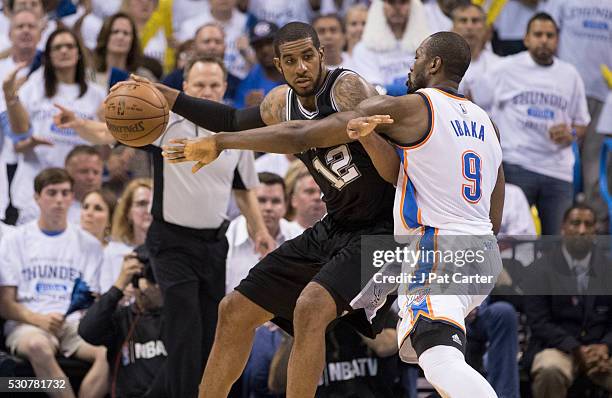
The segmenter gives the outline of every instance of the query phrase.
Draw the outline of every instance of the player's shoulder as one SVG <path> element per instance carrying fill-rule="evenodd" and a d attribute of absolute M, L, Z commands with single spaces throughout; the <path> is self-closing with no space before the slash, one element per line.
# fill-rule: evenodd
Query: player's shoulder
<path fill-rule="evenodd" d="M 272 89 L 265 97 L 260 106 L 260 114 L 263 121 L 266 125 L 270 125 L 280 123 L 286 120 L 286 109 L 287 95 L 289 88 L 288 84 L 283 84 Z"/>
<path fill-rule="evenodd" d="M 341 70 L 339 75 L 334 82 L 331 91 L 331 95 L 338 111 L 345 111 L 352 110 L 360 104 L 364 100 L 378 95 L 378 93 L 373 86 L 357 73 L 350 70 Z"/>

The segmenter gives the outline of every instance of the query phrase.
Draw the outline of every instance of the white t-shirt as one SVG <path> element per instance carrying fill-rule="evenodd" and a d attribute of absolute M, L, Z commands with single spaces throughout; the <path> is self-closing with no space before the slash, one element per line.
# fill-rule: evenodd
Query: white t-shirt
<path fill-rule="evenodd" d="M 17 286 L 17 302 L 34 312 L 41 313 L 59 312 L 64 314 L 68 309 L 75 280 L 80 277 L 88 284 L 92 292 L 100 292 L 98 281 L 103 258 L 102 247 L 94 237 L 77 226 L 68 224 L 66 230 L 56 236 L 49 236 L 41 231 L 36 220 L 15 229 L 0 242 L 0 286 Z M 9 334 L 17 323 L 8 320 L 5 326 L 5 334 Z"/>
<path fill-rule="evenodd" d="M 226 22 L 217 21 L 223 28 L 225 35 L 225 43 L 226 47 L 224 57 L 225 64 L 229 72 L 241 79 L 245 78 L 249 72 L 249 68 L 247 63 L 240 53 L 237 47 L 237 42 L 240 37 L 248 35 L 247 24 L 247 16 L 235 9 L 232 13 L 232 17 Z M 198 28 L 207 23 L 215 21 L 214 17 L 208 12 L 189 18 L 181 25 L 181 29 L 178 35 L 179 40 L 184 41 L 193 38 Z"/>
<path fill-rule="evenodd" d="M 161 28 L 147 43 L 142 53 L 147 56 L 155 59 L 159 61 L 163 65 L 164 63 L 165 53 L 167 49 L 167 42 L 164 31 Z"/>
<path fill-rule="evenodd" d="M 104 19 L 120 11 L 122 0 L 92 0 L 92 11 L 98 18 Z"/>
<path fill-rule="evenodd" d="M 175 34 L 178 34 L 184 21 L 194 16 L 209 12 L 210 9 L 208 0 L 173 0 L 172 12 L 173 26 Z"/>
<path fill-rule="evenodd" d="M 3 14 L 5 13 L 0 13 L 0 52 L 5 50 L 11 47 L 11 43 L 9 37 L 10 24 L 10 20 Z"/>
<path fill-rule="evenodd" d="M 453 23 L 451 19 L 443 13 L 439 6 L 438 2 L 434 0 L 435 1 L 430 1 L 424 4 L 424 8 L 427 18 L 428 25 L 430 29 L 432 34 L 437 32 L 444 31 L 451 31 Z"/>
<path fill-rule="evenodd" d="M 486 76 L 489 70 L 502 59 L 487 48 L 484 48 L 477 59 L 472 60 L 459 86 L 459 92 L 470 97 L 471 100 L 489 113 L 492 105 L 492 90 L 489 89 L 486 80 Z"/>
<path fill-rule="evenodd" d="M 535 236 L 536 232 L 534 223 L 528 201 L 524 193 L 520 187 L 507 183 L 505 185 L 505 194 L 502 221 L 499 233 L 498 238 L 505 236 Z"/>
<path fill-rule="evenodd" d="M 52 98 L 45 97 L 42 73 L 34 73 L 19 91 L 19 97 L 30 117 L 30 124 L 33 135 L 52 141 L 53 146 L 40 145 L 25 153 L 19 154 L 17 171 L 11 189 L 13 201 L 20 210 L 19 225 L 35 218 L 38 213 L 38 209 L 33 198 L 34 191 L 33 182 L 36 175 L 45 168 L 52 167 L 63 167 L 66 155 L 77 145 L 83 144 L 88 146 L 88 142 L 79 137 L 73 129 L 59 129 L 53 122 L 53 117 L 58 111 L 53 104 L 58 103 L 76 112 L 79 117 L 87 119 L 97 119 L 97 112 L 106 95 L 104 89 L 89 82 L 87 91 L 79 98 L 79 85 L 59 83 L 56 95 Z"/>
<path fill-rule="evenodd" d="M 92 13 L 90 13 L 84 17 L 81 27 L 80 33 L 83 41 L 83 45 L 92 51 L 96 48 L 98 35 L 103 25 L 103 19 Z M 65 17 L 61 19 L 66 26 L 72 29 L 75 23 L 83 14 L 85 10 L 82 6 L 79 6 L 76 13 Z"/>
<path fill-rule="evenodd" d="M 602 108 L 596 129 L 596 132 L 602 134 L 612 135 L 612 92 L 609 92 Z"/>
<path fill-rule="evenodd" d="M 560 147 L 549 138 L 549 130 L 553 125 L 562 124 L 587 126 L 590 120 L 582 79 L 574 67 L 570 64 L 555 58 L 551 66 L 541 66 L 535 63 L 527 51 L 504 58 L 490 70 L 487 81 L 493 93 L 493 104 L 491 114 L 500 131 L 504 162 L 518 165 L 530 171 L 569 182 L 573 181 L 573 170 L 574 158 L 571 146 Z"/>
<path fill-rule="evenodd" d="M 112 241 L 104 248 L 104 261 L 101 268 L 99 281 L 100 291 L 103 293 L 107 292 L 112 286 L 117 279 L 121 271 L 123 263 L 124 256 L 132 252 L 134 248 L 122 242 Z"/>
<path fill-rule="evenodd" d="M 0 221 L 0 243 L 4 237 L 8 234 L 15 229 L 15 227 L 10 225 L 8 225 Z"/>
<path fill-rule="evenodd" d="M 396 39 L 396 45 L 393 50 L 382 52 L 373 51 L 367 48 L 363 42 L 357 43 L 353 50 L 351 66 L 355 72 L 359 73 L 365 80 L 373 84 L 387 85 L 406 81 L 408 73 L 414 61 L 415 51 L 405 50 L 401 48 L 401 42 Z"/>
<path fill-rule="evenodd" d="M 612 0 L 557 0 L 548 2 L 547 9 L 557 22 L 560 29 L 558 53 L 559 58 L 573 64 L 580 74 L 584 81 L 587 96 L 595 98 L 600 101 L 604 101 L 608 92 L 608 88 L 601 74 L 600 69 L 601 64 L 612 66 Z"/>
<path fill-rule="evenodd" d="M 239 216 L 231 222 L 226 235 L 229 245 L 229 247 L 226 264 L 226 293 L 233 291 L 240 281 L 246 277 L 250 269 L 259 262 L 259 254 L 255 252 L 254 244 L 248 235 L 246 219 L 244 216 Z M 293 239 L 301 234 L 304 229 L 297 223 L 281 219 L 279 223 L 280 232 L 276 239 L 277 246 L 288 240 Z"/>
<path fill-rule="evenodd" d="M 276 174 L 284 178 L 291 164 L 291 162 L 285 154 L 266 153 L 255 160 L 255 166 L 257 173 L 268 172 Z"/>
<path fill-rule="evenodd" d="M 263 20 L 274 23 L 281 27 L 287 23 L 295 21 L 309 23 L 314 15 L 309 0 L 250 0 L 248 6 L 248 12 L 253 15 L 259 20 Z"/>

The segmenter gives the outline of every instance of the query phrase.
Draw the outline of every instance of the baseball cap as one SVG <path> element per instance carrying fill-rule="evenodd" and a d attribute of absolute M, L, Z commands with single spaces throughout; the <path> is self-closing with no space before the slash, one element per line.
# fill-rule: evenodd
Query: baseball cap
<path fill-rule="evenodd" d="M 260 21 L 253 25 L 249 31 L 249 40 L 251 45 L 264 41 L 273 39 L 275 34 L 279 29 L 277 25 L 271 22 L 265 21 Z"/>

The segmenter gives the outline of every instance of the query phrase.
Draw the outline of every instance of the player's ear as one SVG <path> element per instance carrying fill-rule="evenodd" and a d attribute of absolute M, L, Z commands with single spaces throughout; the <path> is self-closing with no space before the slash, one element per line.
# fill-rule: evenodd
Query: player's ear
<path fill-rule="evenodd" d="M 440 57 L 436 56 L 431 61 L 430 65 L 431 73 L 434 74 L 441 70 L 442 66 L 442 60 Z"/>
<path fill-rule="evenodd" d="M 322 47 L 319 47 L 318 51 L 322 61 L 322 63 L 324 63 L 323 60 L 324 62 L 325 56 L 325 50 L 324 46 L 320 46 Z"/>
<path fill-rule="evenodd" d="M 283 74 L 283 73 L 280 60 L 278 57 L 275 57 L 274 60 L 274 64 L 276 68 L 279 72 L 279 73 Z"/>

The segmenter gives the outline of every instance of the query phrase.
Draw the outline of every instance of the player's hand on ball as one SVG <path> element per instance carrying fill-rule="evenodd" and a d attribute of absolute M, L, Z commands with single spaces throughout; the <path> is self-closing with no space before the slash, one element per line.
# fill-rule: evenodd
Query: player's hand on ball
<path fill-rule="evenodd" d="M 350 120 L 347 126 L 347 133 L 350 139 L 358 139 L 364 137 L 368 135 L 380 124 L 390 124 L 394 122 L 392 118 L 388 115 L 372 115 L 374 116 L 361 117 Z"/>
<path fill-rule="evenodd" d="M 194 139 L 171 139 L 168 144 L 163 146 L 162 155 L 171 163 L 179 163 L 189 161 L 194 161 L 198 162 L 192 168 L 193 173 L 197 172 L 199 169 L 215 160 L 220 154 L 214 136 L 202 137 Z"/>

